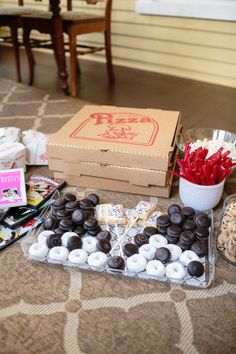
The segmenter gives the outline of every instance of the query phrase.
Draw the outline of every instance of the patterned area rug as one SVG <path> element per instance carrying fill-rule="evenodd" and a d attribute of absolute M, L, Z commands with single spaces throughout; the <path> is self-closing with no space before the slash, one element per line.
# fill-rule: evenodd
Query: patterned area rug
<path fill-rule="evenodd" d="M 235 321 L 236 315 L 235 296 L 236 292 L 235 269 L 224 262 L 219 255 L 217 259 L 215 280 L 209 289 L 198 289 L 152 281 L 124 278 L 98 273 L 81 271 L 64 267 L 30 262 L 26 260 L 18 241 L 1 252 L 0 261 L 0 353 L 22 354 L 35 353 L 61 354 L 59 353 L 109 354 L 206 353 L 232 353 L 236 351 L 235 334 Z M 0 126 L 17 126 L 23 130 L 32 128 L 49 133 L 55 132 L 75 113 L 86 103 L 57 94 L 45 92 L 0 78 Z M 143 196 L 99 191 L 102 201 L 120 202 L 129 207 L 134 206 Z M 232 176 L 227 183 L 223 197 L 235 192 L 236 177 Z M 173 187 L 171 200 L 161 199 L 158 201 L 165 207 L 178 200 L 177 187 Z M 215 212 L 216 225 L 219 220 L 222 203 Z M 37 172 L 50 175 L 48 168 L 36 168 Z M 82 188 L 76 188 L 77 192 L 82 195 L 91 192 Z M 67 190 L 75 190 L 68 185 Z"/>

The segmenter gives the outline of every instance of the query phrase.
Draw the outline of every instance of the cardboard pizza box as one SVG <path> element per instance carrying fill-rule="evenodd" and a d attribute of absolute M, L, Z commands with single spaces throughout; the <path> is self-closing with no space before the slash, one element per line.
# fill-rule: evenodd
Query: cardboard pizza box
<path fill-rule="evenodd" d="M 79 176 L 89 176 L 105 178 L 129 182 L 132 184 L 144 186 L 152 185 L 161 186 L 165 186 L 169 175 L 169 171 L 165 172 L 165 171 L 150 170 L 132 167 L 128 167 L 113 165 L 89 162 L 81 162 L 77 163 L 65 162 L 59 159 L 49 159 L 49 169 L 53 171 L 59 172 L 63 172 L 67 175 Z"/>
<path fill-rule="evenodd" d="M 95 189 L 109 190 L 112 191 L 136 194 L 169 198 L 173 179 L 173 176 L 170 176 L 170 179 L 165 187 L 157 186 L 153 186 L 151 185 L 147 187 L 143 186 L 134 185 L 128 182 L 124 181 L 114 180 L 106 178 L 102 178 L 90 176 L 83 176 L 77 177 L 79 176 L 66 175 L 62 172 L 54 172 L 54 178 L 61 178 L 65 180 L 69 185 L 76 186 L 85 187 Z"/>
<path fill-rule="evenodd" d="M 167 111 L 156 109 L 147 109 L 125 108 L 110 106 L 103 106 L 87 105 L 82 108 L 69 122 L 56 133 L 50 136 L 47 146 L 47 152 L 49 159 L 60 159 L 65 162 L 78 163 L 82 161 L 120 166 L 163 171 L 167 172 L 175 146 L 176 139 L 180 128 L 180 113 L 175 111 Z"/>

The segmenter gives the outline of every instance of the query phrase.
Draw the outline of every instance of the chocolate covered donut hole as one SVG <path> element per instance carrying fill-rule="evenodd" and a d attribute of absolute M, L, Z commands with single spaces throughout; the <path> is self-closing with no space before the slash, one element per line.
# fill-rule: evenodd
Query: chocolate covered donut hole
<path fill-rule="evenodd" d="M 65 201 L 67 202 L 71 202 L 76 201 L 76 196 L 74 194 L 70 193 L 65 193 L 64 198 Z"/>
<path fill-rule="evenodd" d="M 123 249 L 126 256 L 129 257 L 133 255 L 138 253 L 138 249 L 137 245 L 130 243 L 128 243 L 124 245 Z"/>
<path fill-rule="evenodd" d="M 111 240 L 111 233 L 107 230 L 102 230 L 104 231 L 100 231 L 97 235 L 97 239 L 99 240 L 103 240 L 105 239 L 109 241 Z"/>
<path fill-rule="evenodd" d="M 58 222 L 57 221 L 54 217 L 49 217 L 45 219 L 43 223 L 43 228 L 46 230 L 54 230 L 57 226 Z"/>
<path fill-rule="evenodd" d="M 111 249 L 111 245 L 110 241 L 106 239 L 101 239 L 103 240 L 99 240 L 97 244 L 97 248 L 99 252 L 100 251 L 107 254 L 108 253 L 109 253 Z"/>
<path fill-rule="evenodd" d="M 49 249 L 50 247 L 50 249 L 57 246 L 61 246 L 62 240 L 61 242 L 61 237 L 55 234 L 51 234 L 53 235 L 49 235 L 46 240 L 46 242 Z"/>
<path fill-rule="evenodd" d="M 100 200 L 98 195 L 94 193 L 90 194 L 85 198 L 88 199 L 91 201 L 92 201 L 93 205 L 95 206 L 99 204 Z"/>
<path fill-rule="evenodd" d="M 136 234 L 134 237 L 134 240 L 135 244 L 139 247 L 143 245 L 148 243 L 148 239 L 147 235 L 143 233 L 138 233 L 140 234 Z"/>
<path fill-rule="evenodd" d="M 169 262 L 171 257 L 171 253 L 170 252 L 167 248 L 163 247 L 161 247 L 156 250 L 155 259 L 160 261 L 164 264 Z"/>
<path fill-rule="evenodd" d="M 108 261 L 108 266 L 113 269 L 117 269 L 124 270 L 125 266 L 125 263 L 123 258 L 119 256 L 115 256 L 111 257 Z"/>
<path fill-rule="evenodd" d="M 157 228 L 150 226 L 148 226 L 144 228 L 143 233 L 144 234 L 149 238 L 150 237 L 153 235 L 158 233 L 158 232 Z"/>
<path fill-rule="evenodd" d="M 188 263 L 187 268 L 188 273 L 192 276 L 199 277 L 203 275 L 204 273 L 204 268 L 203 264 L 199 261 L 190 261 L 192 262 Z"/>
<path fill-rule="evenodd" d="M 181 207 L 177 204 L 173 204 L 169 206 L 167 210 L 168 215 L 170 215 L 176 212 L 180 212 L 181 211 Z"/>
<path fill-rule="evenodd" d="M 79 210 L 75 210 L 72 214 L 72 218 L 71 216 L 73 222 L 76 224 L 83 224 L 87 218 L 87 215 L 85 211 L 84 210 L 78 209 Z"/>
<path fill-rule="evenodd" d="M 80 249 L 82 246 L 82 241 L 80 237 L 81 236 L 72 236 L 68 239 L 67 244 L 67 248 L 71 251 L 75 249 Z"/>

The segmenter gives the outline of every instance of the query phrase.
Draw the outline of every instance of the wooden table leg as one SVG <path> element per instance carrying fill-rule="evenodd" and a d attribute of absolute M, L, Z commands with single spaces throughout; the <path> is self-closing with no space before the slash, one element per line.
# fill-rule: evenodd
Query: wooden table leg
<path fill-rule="evenodd" d="M 50 9 L 53 13 L 52 19 L 53 23 L 53 37 L 55 56 L 57 62 L 58 70 L 58 74 L 61 82 L 61 86 L 67 95 L 68 93 L 69 95 L 69 89 L 67 80 L 68 76 L 68 74 L 66 68 L 66 61 L 64 48 L 63 31 L 62 23 L 60 13 L 60 0 L 49 0 L 50 2 Z"/>

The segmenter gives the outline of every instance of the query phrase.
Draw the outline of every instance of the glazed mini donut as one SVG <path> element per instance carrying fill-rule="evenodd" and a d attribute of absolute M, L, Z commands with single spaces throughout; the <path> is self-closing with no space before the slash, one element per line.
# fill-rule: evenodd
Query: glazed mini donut
<path fill-rule="evenodd" d="M 85 250 L 81 249 L 73 249 L 69 254 L 68 258 L 72 263 L 81 264 L 81 265 L 87 262 L 88 254 Z"/>
<path fill-rule="evenodd" d="M 186 266 L 192 261 L 199 261 L 199 259 L 198 255 L 194 252 L 190 250 L 188 250 L 184 251 L 180 256 L 179 259 L 181 263 L 185 266 Z"/>
<path fill-rule="evenodd" d="M 182 251 L 180 247 L 174 244 L 169 244 L 164 247 L 168 248 L 171 254 L 171 261 L 174 261 L 178 259 L 182 253 Z"/>
<path fill-rule="evenodd" d="M 74 232 L 66 232 L 62 235 L 61 239 L 62 243 L 62 246 L 67 247 L 67 243 L 69 238 L 73 236 L 77 236 L 79 235 Z"/>
<path fill-rule="evenodd" d="M 105 267 L 108 260 L 108 258 L 106 254 L 102 252 L 98 251 L 93 253 L 88 256 L 88 260 L 87 261 L 90 267 L 97 269 L 103 269 Z"/>
<path fill-rule="evenodd" d="M 144 256 L 143 256 L 139 254 L 135 254 L 131 256 L 127 259 L 127 267 L 130 272 L 138 273 L 144 271 L 146 268 L 147 262 Z"/>
<path fill-rule="evenodd" d="M 69 252 L 67 248 L 63 246 L 57 246 L 50 249 L 48 257 L 52 260 L 59 261 L 61 261 L 62 262 L 67 260 Z"/>
<path fill-rule="evenodd" d="M 146 260 L 149 260 L 154 259 L 156 251 L 156 248 L 153 246 L 149 244 L 144 244 L 146 245 L 142 245 L 139 249 L 139 254 L 145 257 Z"/>
<path fill-rule="evenodd" d="M 175 262 L 168 264 L 166 267 L 166 276 L 173 279 L 180 280 L 184 278 L 186 274 L 186 271 L 182 264 L 181 264 L 177 262 Z"/>
<path fill-rule="evenodd" d="M 149 243 L 156 248 L 159 248 L 164 246 L 168 244 L 168 241 L 167 240 L 163 235 L 159 234 L 156 234 L 152 235 L 149 239 Z"/>
<path fill-rule="evenodd" d="M 30 256 L 31 256 L 36 259 L 42 260 L 46 258 L 47 255 L 49 250 L 45 243 L 44 244 L 41 240 L 41 244 L 40 242 L 34 243 L 34 244 L 30 246 L 29 251 Z"/>
<path fill-rule="evenodd" d="M 148 262 L 146 268 L 147 274 L 152 275 L 150 276 L 154 276 L 163 277 L 165 274 L 165 267 L 161 261 L 156 260 L 152 260 Z"/>
<path fill-rule="evenodd" d="M 96 252 L 97 248 L 97 239 L 91 236 L 87 236 L 82 239 L 82 249 L 84 249 L 87 253 L 92 254 L 90 253 Z"/>
<path fill-rule="evenodd" d="M 45 230 L 41 232 L 38 236 L 38 243 L 42 243 L 46 245 L 47 239 L 48 236 L 54 234 L 54 232 L 50 230 Z"/>

